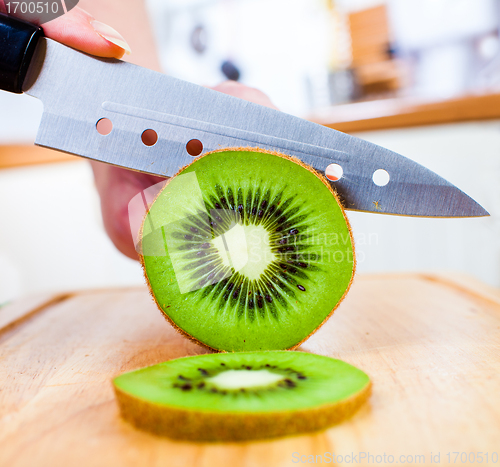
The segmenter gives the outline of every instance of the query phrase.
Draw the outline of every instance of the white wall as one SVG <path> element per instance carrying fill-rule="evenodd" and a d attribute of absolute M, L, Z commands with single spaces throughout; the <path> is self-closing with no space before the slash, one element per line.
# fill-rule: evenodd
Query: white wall
<path fill-rule="evenodd" d="M 284 111 L 298 115 L 308 113 L 311 107 L 310 87 L 313 82 L 315 88 L 327 86 L 327 74 L 332 45 L 331 30 L 331 20 L 323 0 L 241 0 L 237 1 L 213 0 L 148 0 L 152 20 L 159 48 L 161 62 L 164 70 L 175 77 L 203 85 L 215 85 L 226 79 L 220 70 L 223 60 L 232 59 L 241 71 L 241 82 L 261 90 L 270 96 L 276 106 Z M 199 55 L 190 44 L 191 32 L 201 24 L 206 30 L 207 46 L 205 52 Z M 322 105 L 329 103 L 323 100 Z"/>
<path fill-rule="evenodd" d="M 140 265 L 117 252 L 102 227 L 98 197 L 94 187 L 92 172 L 87 161 L 72 162 L 5 170 L 0 171 L 0 304 L 23 295 L 44 291 L 57 291 L 144 283 Z"/>
<path fill-rule="evenodd" d="M 360 271 L 454 270 L 466 272 L 494 286 L 500 286 L 500 121 L 468 123 L 361 133 L 358 136 L 398 152 L 424 165 L 453 183 L 472 197 L 491 213 L 491 217 L 463 219 L 433 219 L 390 216 L 350 212 L 349 216 L 354 230 L 360 236 L 359 249 Z M 371 244 L 362 245 L 361 241 L 371 233 Z"/>

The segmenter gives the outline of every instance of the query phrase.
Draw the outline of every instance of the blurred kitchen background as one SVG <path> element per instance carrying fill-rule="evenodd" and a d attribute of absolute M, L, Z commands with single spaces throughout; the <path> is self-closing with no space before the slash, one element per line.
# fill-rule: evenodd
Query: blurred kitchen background
<path fill-rule="evenodd" d="M 164 72 L 203 85 L 214 85 L 229 78 L 263 90 L 280 109 L 355 135 L 398 152 L 434 170 L 477 200 L 493 215 L 489 218 L 467 219 L 423 219 L 348 212 L 357 242 L 358 272 L 417 271 L 455 271 L 467 273 L 491 285 L 500 287 L 500 106 L 500 1 L 496 0 L 148 0 L 148 6 Z M 104 232 L 91 170 L 86 161 L 31 147 L 43 107 L 33 99 L 0 93 L 0 304 L 24 295 L 46 291 L 144 284 L 140 266 L 117 252 Z"/>

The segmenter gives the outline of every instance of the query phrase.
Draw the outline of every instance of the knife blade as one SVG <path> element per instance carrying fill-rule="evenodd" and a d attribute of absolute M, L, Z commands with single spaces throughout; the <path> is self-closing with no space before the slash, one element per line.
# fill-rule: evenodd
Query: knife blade
<path fill-rule="evenodd" d="M 193 139 L 202 142 L 204 152 L 226 147 L 257 147 L 274 150 L 297 157 L 323 174 L 332 162 L 342 167 L 343 175 L 339 180 L 330 182 L 339 195 L 346 209 L 399 215 L 441 217 L 472 217 L 489 215 L 479 204 L 452 184 L 428 169 L 394 152 L 363 140 L 288 114 L 243 100 L 119 60 L 97 58 L 77 51 L 44 37 L 32 37 L 26 47 L 31 49 L 23 64 L 26 69 L 18 90 L 42 100 L 44 110 L 35 144 L 141 172 L 167 176 L 171 176 L 194 159 L 185 147 Z M 145 146 L 140 135 L 147 129 L 156 131 L 159 140 L 152 146 Z M 109 135 L 102 135 L 97 130 L 97 122 L 104 118 L 109 119 L 114 127 Z M 7 23 L 10 29 L 18 27 L 17 23 L 29 24 L 1 15 L 0 20 L 0 39 Z M 384 187 L 374 183 L 373 174 L 381 168 L 389 174 L 389 181 Z M 7 61 L 0 56 L 0 76 Z M 0 78 L 0 88 L 11 90 L 4 84 Z"/>

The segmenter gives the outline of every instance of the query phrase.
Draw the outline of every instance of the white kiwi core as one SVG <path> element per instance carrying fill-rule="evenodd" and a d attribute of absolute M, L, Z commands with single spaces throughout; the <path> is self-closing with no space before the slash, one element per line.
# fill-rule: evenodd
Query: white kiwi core
<path fill-rule="evenodd" d="M 259 370 L 228 370 L 220 373 L 215 376 L 206 379 L 206 381 L 215 385 L 219 388 L 228 390 L 235 389 L 244 389 L 271 385 L 285 378 L 284 376 L 264 369 Z"/>
<path fill-rule="evenodd" d="M 259 279 L 261 275 L 274 260 L 275 256 L 271 249 L 269 234 L 267 230 L 261 225 L 245 225 L 238 223 L 222 235 L 213 239 L 212 243 L 218 251 L 224 265 L 229 267 L 234 268 L 235 272 L 239 272 L 250 280 L 255 280 Z"/>

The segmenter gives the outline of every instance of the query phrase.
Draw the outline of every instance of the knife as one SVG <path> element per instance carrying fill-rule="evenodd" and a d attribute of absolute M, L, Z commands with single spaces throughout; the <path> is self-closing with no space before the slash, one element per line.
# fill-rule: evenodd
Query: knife
<path fill-rule="evenodd" d="M 488 212 L 461 190 L 428 169 L 394 152 L 363 140 L 288 114 L 227 95 L 119 60 L 98 58 L 77 51 L 45 37 L 42 28 L 0 13 L 0 89 L 16 93 L 25 93 L 42 101 L 44 109 L 35 144 L 72 154 L 141 172 L 170 177 L 193 160 L 187 143 L 194 140 L 205 152 L 225 147 L 257 147 L 274 150 L 297 157 L 323 174 L 332 163 L 343 168 L 340 179 L 330 182 L 339 195 L 346 209 L 408 216 L 461 217 L 488 216 Z M 108 135 L 99 134 L 97 123 L 106 118 L 112 123 L 112 130 Z M 154 130 L 158 141 L 150 147 L 143 142 L 142 135 L 147 130 Z M 384 183 L 375 183 L 373 177 L 381 171 L 387 176 Z"/>

